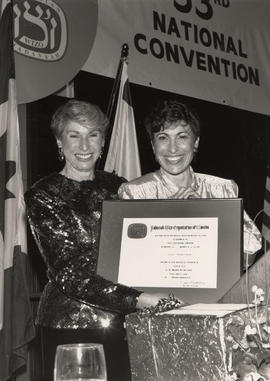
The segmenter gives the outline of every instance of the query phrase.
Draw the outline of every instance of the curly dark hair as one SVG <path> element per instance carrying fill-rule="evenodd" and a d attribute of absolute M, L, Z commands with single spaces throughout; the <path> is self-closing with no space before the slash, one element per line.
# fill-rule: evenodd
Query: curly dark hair
<path fill-rule="evenodd" d="M 196 138 L 200 136 L 200 122 L 196 112 L 186 105 L 177 100 L 173 99 L 171 100 L 164 100 L 157 103 L 157 104 L 150 113 L 145 119 L 144 124 L 148 134 L 151 140 L 153 139 L 154 133 L 164 130 L 173 124 L 179 122 L 183 125 L 184 124 L 189 125 L 195 137 Z"/>

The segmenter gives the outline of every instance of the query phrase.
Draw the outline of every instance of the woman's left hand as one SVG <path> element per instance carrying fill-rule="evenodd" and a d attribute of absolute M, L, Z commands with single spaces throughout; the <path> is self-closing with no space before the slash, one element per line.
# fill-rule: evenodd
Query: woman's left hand
<path fill-rule="evenodd" d="M 170 197 L 173 199 L 187 199 L 200 198 L 199 194 L 193 189 L 190 187 L 182 187 L 172 196 Z"/>

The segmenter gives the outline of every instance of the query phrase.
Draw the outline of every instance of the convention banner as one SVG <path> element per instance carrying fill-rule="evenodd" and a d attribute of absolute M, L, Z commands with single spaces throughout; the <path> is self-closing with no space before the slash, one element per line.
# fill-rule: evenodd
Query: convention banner
<path fill-rule="evenodd" d="M 82 70 L 113 78 L 116 74 L 122 43 L 129 43 L 129 76 L 130 82 L 196 98 L 268 115 L 270 114 L 270 45 L 269 41 L 270 31 L 269 15 L 270 11 L 270 0 L 112 0 L 114 1 L 98 0 L 98 22 L 94 43 Z"/>

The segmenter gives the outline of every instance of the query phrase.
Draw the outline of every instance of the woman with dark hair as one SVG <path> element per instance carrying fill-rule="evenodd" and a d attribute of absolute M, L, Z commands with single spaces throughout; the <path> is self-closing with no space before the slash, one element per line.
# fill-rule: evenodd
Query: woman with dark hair
<path fill-rule="evenodd" d="M 199 147 L 200 135 L 200 124 L 199 119 L 195 112 L 185 104 L 173 99 L 159 102 L 154 108 L 146 119 L 145 124 L 146 129 L 150 138 L 153 150 L 156 160 L 160 165 L 160 169 L 136 179 L 121 185 L 118 192 L 120 198 L 125 199 L 176 199 L 199 198 L 233 198 L 238 197 L 238 185 L 232 180 L 201 173 L 195 173 L 191 166 L 192 161 Z M 249 255 L 256 253 L 261 247 L 261 238 L 260 233 L 256 226 L 244 211 L 244 252 Z"/>
<path fill-rule="evenodd" d="M 96 170 L 95 165 L 101 154 L 109 121 L 98 106 L 82 101 L 70 100 L 59 108 L 53 116 L 51 126 L 59 151 L 59 158 L 65 163 L 60 173 L 53 173 L 43 178 L 33 185 L 25 194 L 28 220 L 37 245 L 47 267 L 48 282 L 45 287 L 40 300 L 36 321 L 39 328 L 42 342 L 43 381 L 52 381 L 55 351 L 57 345 L 67 343 L 99 342 L 103 344 L 107 365 L 108 381 L 126 381 L 130 379 L 128 351 L 123 324 L 125 314 L 133 312 L 138 308 L 155 305 L 163 295 L 143 293 L 127 286 L 113 283 L 96 274 L 101 213 L 103 200 L 116 198 L 118 188 L 125 180 L 114 174 Z"/>

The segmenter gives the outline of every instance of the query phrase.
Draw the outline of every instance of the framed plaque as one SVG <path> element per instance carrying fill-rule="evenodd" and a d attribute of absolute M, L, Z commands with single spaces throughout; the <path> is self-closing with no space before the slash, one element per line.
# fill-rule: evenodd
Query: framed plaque
<path fill-rule="evenodd" d="M 232 199 L 199 199 L 177 200 L 112 200 L 103 202 L 100 243 L 97 270 L 98 274 L 116 283 L 121 283 L 148 292 L 164 292 L 171 293 L 189 303 L 215 303 L 240 279 L 242 265 L 243 213 L 242 198 Z"/>

